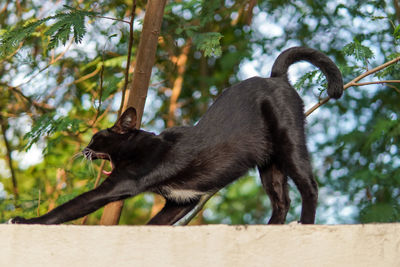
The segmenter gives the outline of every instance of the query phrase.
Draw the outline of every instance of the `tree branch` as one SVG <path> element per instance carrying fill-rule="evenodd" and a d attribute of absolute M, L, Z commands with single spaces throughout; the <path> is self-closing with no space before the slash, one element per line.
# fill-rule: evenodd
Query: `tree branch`
<path fill-rule="evenodd" d="M 383 69 L 387 67 L 400 61 L 400 57 L 398 57 L 385 63 L 370 70 L 369 70 L 355 78 L 344 86 L 344 91 L 348 88 L 353 86 L 357 86 L 357 82 L 362 79 Z M 316 110 L 318 108 L 329 101 L 330 97 L 326 97 L 320 101 L 308 110 L 305 112 L 306 117 Z"/>
<path fill-rule="evenodd" d="M 55 108 L 45 103 L 39 103 L 33 100 L 22 92 L 20 88 L 3 83 L 0 82 L 0 85 L 6 87 L 15 94 L 21 96 L 27 102 L 32 106 L 44 112 L 46 112 Z"/>
<path fill-rule="evenodd" d="M 199 202 L 191 212 L 176 223 L 175 225 L 182 226 L 187 225 L 203 208 L 208 200 L 214 196 L 218 191 L 215 192 L 206 194 L 202 196 Z"/>
<path fill-rule="evenodd" d="M 20 42 L 19 45 L 15 51 L 6 57 L 0 60 L 0 63 L 2 63 L 7 60 L 11 58 L 17 53 L 18 53 L 18 51 L 22 48 L 23 44 L 23 42 Z"/>
<path fill-rule="evenodd" d="M 3 7 L 0 11 L 0 14 L 4 13 L 7 9 L 8 5 L 10 2 L 10 0 L 7 0 L 7 1 Z"/>
<path fill-rule="evenodd" d="M 35 78 L 41 73 L 47 69 L 52 65 L 54 64 L 61 59 L 64 55 L 69 49 L 71 46 L 74 39 L 75 38 L 71 38 L 71 39 L 68 45 L 64 51 L 62 52 L 54 59 L 54 56 L 51 60 L 44 68 L 40 69 L 37 73 L 30 77 L 27 81 L 22 83 L 15 87 L 21 87 L 21 86 L 30 82 Z"/>
<path fill-rule="evenodd" d="M 170 127 L 174 126 L 175 122 L 175 112 L 178 106 L 177 102 L 182 89 L 183 83 L 183 76 L 186 69 L 186 64 L 189 52 L 192 44 L 191 39 L 189 39 L 183 48 L 181 53 L 178 57 L 174 57 L 172 61 L 175 61 L 175 63 L 177 67 L 177 77 L 173 83 L 172 92 L 170 99 L 169 113 L 168 115 L 167 126 Z"/>
<path fill-rule="evenodd" d="M 393 0 L 393 5 L 395 9 L 396 18 L 399 23 L 400 23 L 400 8 L 398 0 Z"/>
<path fill-rule="evenodd" d="M 14 168 L 12 162 L 11 150 L 12 150 L 9 142 L 6 136 L 7 125 L 7 121 L 0 115 L 0 125 L 6 149 L 6 158 L 11 175 L 12 182 L 13 188 L 13 193 L 15 197 L 13 201 L 17 201 L 19 197 L 18 186 Z"/>
<path fill-rule="evenodd" d="M 133 0 L 133 6 L 131 12 L 131 18 L 129 24 L 129 39 L 128 50 L 127 61 L 127 65 L 125 69 L 124 81 L 124 85 L 122 91 L 122 97 L 119 111 L 118 112 L 118 116 L 119 118 L 121 114 L 124 106 L 126 93 L 129 82 L 129 73 L 131 61 L 131 57 L 133 42 L 133 36 L 134 30 L 133 28 L 135 16 L 136 6 L 136 0 Z"/>
<path fill-rule="evenodd" d="M 351 86 L 362 86 L 374 84 L 378 84 L 391 83 L 400 83 L 400 80 L 385 80 L 381 81 L 375 81 L 367 82 L 359 83 L 355 83 Z"/>
<path fill-rule="evenodd" d="M 130 22 L 125 20 L 111 17 L 97 15 L 97 16 L 94 17 L 100 18 L 112 20 L 125 23 L 130 24 Z M 135 5 L 136 7 L 136 4 Z"/>

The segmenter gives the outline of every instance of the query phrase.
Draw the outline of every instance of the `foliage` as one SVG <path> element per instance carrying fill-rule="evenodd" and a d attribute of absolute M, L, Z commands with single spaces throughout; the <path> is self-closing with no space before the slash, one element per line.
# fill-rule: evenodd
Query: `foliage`
<path fill-rule="evenodd" d="M 64 46 L 72 33 L 76 43 L 80 43 L 86 32 L 85 24 L 84 23 L 85 17 L 93 17 L 99 14 L 92 12 L 80 10 L 64 5 L 64 9 L 69 11 L 59 11 L 56 15 L 37 20 L 25 22 L 9 31 L 6 31 L 3 35 L 0 41 L 0 58 L 4 58 L 13 52 L 18 46 L 20 42 L 22 42 L 32 35 L 37 34 L 36 29 L 43 24 L 51 20 L 56 20 L 44 33 L 44 36 L 48 36 L 50 39 L 47 49 L 53 49 L 61 42 Z"/>
<path fill-rule="evenodd" d="M 0 94 L 0 119 L 6 122 L 6 128 L 1 134 L 11 145 L 14 171 L 18 181 L 19 197 L 14 196 L 7 162 L 0 159 L 0 186 L 4 185 L 5 193 L 0 189 L 0 222 L 17 215 L 29 217 L 44 213 L 49 209 L 93 187 L 99 166 L 99 162 L 87 163 L 75 157 L 87 143 L 93 133 L 112 124 L 121 100 L 129 35 L 126 16 L 130 13 L 132 2 L 123 0 L 85 1 L 78 5 L 73 0 L 49 1 L 50 5 L 33 1 L 20 1 L 20 5 L 0 4 Z M 397 52 L 400 33 L 400 16 L 390 2 L 384 0 L 339 3 L 332 1 L 258 1 L 254 8 L 249 7 L 251 1 L 186 0 L 169 2 L 166 7 L 153 79 L 145 112 L 144 128 L 159 132 L 167 125 L 172 91 L 180 74 L 183 80 L 174 121 L 179 125 L 191 125 L 196 123 L 218 94 L 225 88 L 249 76 L 249 68 L 267 78 L 270 65 L 281 50 L 296 45 L 304 45 L 324 51 L 338 64 L 347 82 L 363 72 L 399 56 Z M 329 103 L 308 118 L 309 144 L 320 189 L 318 223 L 388 222 L 399 221 L 400 202 L 399 115 L 400 92 L 395 84 L 376 85 L 349 88 L 340 100 Z M 268 220 L 269 202 L 260 185 L 259 179 L 252 173 L 221 191 L 208 204 L 201 221 L 212 223 L 264 223 Z M 146 194 L 127 201 L 122 216 L 122 224 L 144 223 L 149 218 L 153 196 Z M 304 98 L 316 102 L 325 89 L 325 78 L 318 70 L 307 70 L 294 84 Z M 399 64 L 394 64 L 369 77 L 367 81 L 400 79 Z M 287 221 L 298 220 L 300 199 L 296 189 L 291 185 L 292 208 Z M 184 71 L 179 74 L 177 60 L 185 52 L 187 57 Z M 137 47 L 141 22 L 135 23 L 133 56 Z M 89 217 L 88 224 L 98 224 L 101 214 L 101 209 Z M 144 11 L 144 1 L 138 1 L 136 14 L 139 19 Z M 7 155 L 7 149 L 1 142 L 0 155 Z M 64 46 L 72 36 L 75 44 Z M 46 154 L 34 152 L 45 149 Z"/>
<path fill-rule="evenodd" d="M 26 147 L 27 151 L 31 148 L 33 144 L 37 143 L 42 136 L 48 136 L 52 135 L 57 132 L 66 132 L 68 131 L 73 133 L 78 131 L 81 121 L 77 119 L 73 119 L 66 117 L 57 118 L 57 119 L 54 118 L 55 114 L 53 113 L 46 113 L 37 120 L 35 122 L 31 130 L 25 134 L 24 139 L 28 140 Z"/>
<path fill-rule="evenodd" d="M 363 46 L 355 37 L 354 41 L 344 46 L 343 51 L 344 54 L 348 56 L 354 56 L 356 60 L 363 61 L 367 63 L 369 62 L 367 60 L 371 59 L 374 57 L 373 53 L 369 47 Z"/>
<path fill-rule="evenodd" d="M 194 36 L 194 42 L 196 45 L 196 49 L 204 51 L 204 55 L 207 57 L 214 56 L 219 57 L 217 56 L 221 56 L 222 52 L 220 45 L 220 40 L 223 36 L 219 33 L 215 32 L 210 32 L 212 33 L 205 33 Z"/>

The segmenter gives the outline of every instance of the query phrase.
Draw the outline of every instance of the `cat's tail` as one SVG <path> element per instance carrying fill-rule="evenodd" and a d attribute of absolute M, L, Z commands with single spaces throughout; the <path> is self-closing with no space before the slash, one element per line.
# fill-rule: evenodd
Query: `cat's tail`
<path fill-rule="evenodd" d="M 325 75 L 327 79 L 328 83 L 328 87 L 327 91 L 329 96 L 336 99 L 340 98 L 343 92 L 343 81 L 341 73 L 334 62 L 330 59 L 323 53 L 313 49 L 304 47 L 294 47 L 286 50 L 280 54 L 274 63 L 271 73 L 271 77 L 285 77 L 287 80 L 287 73 L 289 66 L 299 61 L 303 61 L 304 60 L 318 67 Z"/>

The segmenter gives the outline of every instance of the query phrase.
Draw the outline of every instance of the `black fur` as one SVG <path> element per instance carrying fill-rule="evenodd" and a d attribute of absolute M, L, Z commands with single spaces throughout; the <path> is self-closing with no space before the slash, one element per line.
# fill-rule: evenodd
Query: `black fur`
<path fill-rule="evenodd" d="M 101 158 L 111 160 L 113 167 L 112 173 L 98 188 L 83 194 L 40 217 L 30 219 L 14 218 L 12 223 L 25 223 L 56 224 L 76 219 L 94 211 L 110 202 L 131 197 L 146 191 L 159 193 L 166 198 L 166 204 L 162 211 L 150 220 L 149 224 L 173 224 L 185 215 L 196 205 L 203 194 L 216 191 L 242 176 L 251 168 L 258 166 L 263 185 L 272 203 L 273 213 L 269 223 L 283 224 L 290 205 L 288 193 L 287 176 L 292 179 L 301 193 L 302 203 L 301 223 L 314 223 L 318 191 L 316 182 L 313 177 L 305 140 L 304 125 L 303 103 L 296 91 L 290 85 L 287 76 L 287 70 L 290 65 L 301 60 L 305 60 L 319 67 L 327 77 L 329 97 L 339 98 L 344 90 L 341 73 L 333 62 L 322 53 L 309 48 L 297 47 L 284 51 L 275 61 L 270 79 L 254 77 L 226 89 L 204 115 L 197 125 L 190 127 L 176 127 L 165 130 L 159 135 L 136 129 L 136 112 L 134 108 L 128 108 L 113 127 L 96 133 L 83 153 L 89 159 Z"/>

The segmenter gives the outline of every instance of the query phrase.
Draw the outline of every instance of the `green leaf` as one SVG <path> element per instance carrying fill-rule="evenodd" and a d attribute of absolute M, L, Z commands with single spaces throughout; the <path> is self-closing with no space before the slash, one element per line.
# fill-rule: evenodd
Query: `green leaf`
<path fill-rule="evenodd" d="M 13 52 L 21 42 L 33 35 L 38 27 L 48 21 L 53 20 L 57 21 L 46 30 L 45 35 L 50 37 L 49 49 L 56 47 L 60 42 L 65 45 L 65 44 L 69 39 L 71 34 L 73 34 L 76 43 L 80 43 L 86 31 L 84 20 L 86 16 L 94 17 L 99 13 L 75 9 L 68 6 L 64 6 L 64 11 L 59 12 L 54 16 L 50 16 L 40 20 L 30 20 L 12 29 L 2 33 L 0 41 L 0 58 L 4 58 Z"/>
<path fill-rule="evenodd" d="M 398 62 L 389 66 L 388 66 L 379 72 L 374 75 L 375 76 L 379 78 L 389 77 L 397 74 L 400 70 L 400 65 Z M 400 57 L 400 53 L 393 53 L 387 57 L 389 61 L 390 60 L 395 59 L 395 58 Z"/>
<path fill-rule="evenodd" d="M 206 33 L 198 34 L 194 36 L 194 43 L 197 49 L 203 51 L 205 56 L 208 57 L 213 56 L 217 57 L 221 55 L 222 53 L 220 42 L 220 39 L 224 36 L 219 33 L 215 32 L 208 32 Z"/>
<path fill-rule="evenodd" d="M 0 41 L 0 58 L 3 58 L 7 56 L 13 52 L 21 42 L 32 34 L 37 27 L 49 19 L 41 19 L 43 20 L 39 20 L 25 23 L 25 25 L 21 27 L 16 27 L 11 30 L 3 32 Z"/>
<path fill-rule="evenodd" d="M 400 208 L 398 205 L 394 205 L 390 203 L 379 203 L 375 204 L 369 205 L 360 211 L 360 221 L 363 223 L 374 223 L 372 222 L 378 223 L 398 221 L 400 217 L 399 215 L 400 213 Z"/>
<path fill-rule="evenodd" d="M 103 89 L 102 97 L 102 101 L 106 100 L 109 96 L 117 91 L 121 82 L 123 81 L 123 78 L 121 77 L 112 76 L 106 79 L 105 78 Z"/>
<path fill-rule="evenodd" d="M 24 149 L 29 150 L 32 146 L 32 145 L 38 142 L 41 137 L 45 136 L 49 136 L 57 132 L 67 131 L 70 132 L 75 132 L 79 130 L 80 123 L 82 122 L 81 120 L 68 117 L 60 117 L 56 119 L 54 117 L 55 113 L 47 113 L 37 119 L 34 123 L 31 131 L 24 135 L 24 139 L 28 141 Z"/>
<path fill-rule="evenodd" d="M 387 19 L 387 17 L 383 16 L 375 16 L 371 17 L 371 20 L 374 21 L 378 20 Z"/>
<path fill-rule="evenodd" d="M 305 87 L 305 83 L 311 83 L 319 71 L 320 70 L 315 70 L 306 73 L 301 77 L 300 78 L 294 85 L 294 87 L 298 90 L 300 90 L 304 88 Z"/>
<path fill-rule="evenodd" d="M 395 39 L 400 39 L 400 25 L 398 25 L 394 30 L 393 37 L 394 35 Z"/>
<path fill-rule="evenodd" d="M 181 28 L 177 28 L 175 31 L 176 34 L 178 35 L 182 33 L 183 31 L 183 29 Z"/>
<path fill-rule="evenodd" d="M 69 39 L 72 33 L 74 37 L 75 43 L 79 43 L 82 41 L 83 37 L 86 32 L 84 21 L 86 16 L 94 16 L 98 14 L 96 13 L 82 10 L 78 10 L 68 6 L 63 6 L 67 9 L 71 11 L 67 12 L 60 12 L 52 18 L 57 20 L 44 34 L 51 37 L 49 45 L 49 50 L 57 46 L 60 41 L 64 45 Z"/>
<path fill-rule="evenodd" d="M 127 59 L 127 57 L 125 56 L 117 56 L 119 57 L 115 57 L 105 60 L 104 62 L 104 66 L 107 67 L 122 67 L 122 65 Z"/>
<path fill-rule="evenodd" d="M 374 58 L 374 55 L 372 51 L 369 47 L 364 46 L 355 38 L 354 37 L 354 41 L 344 46 L 343 50 L 342 50 L 344 54 L 350 56 L 354 56 L 356 60 L 362 61 L 364 62 L 368 62 L 368 60 Z"/>

